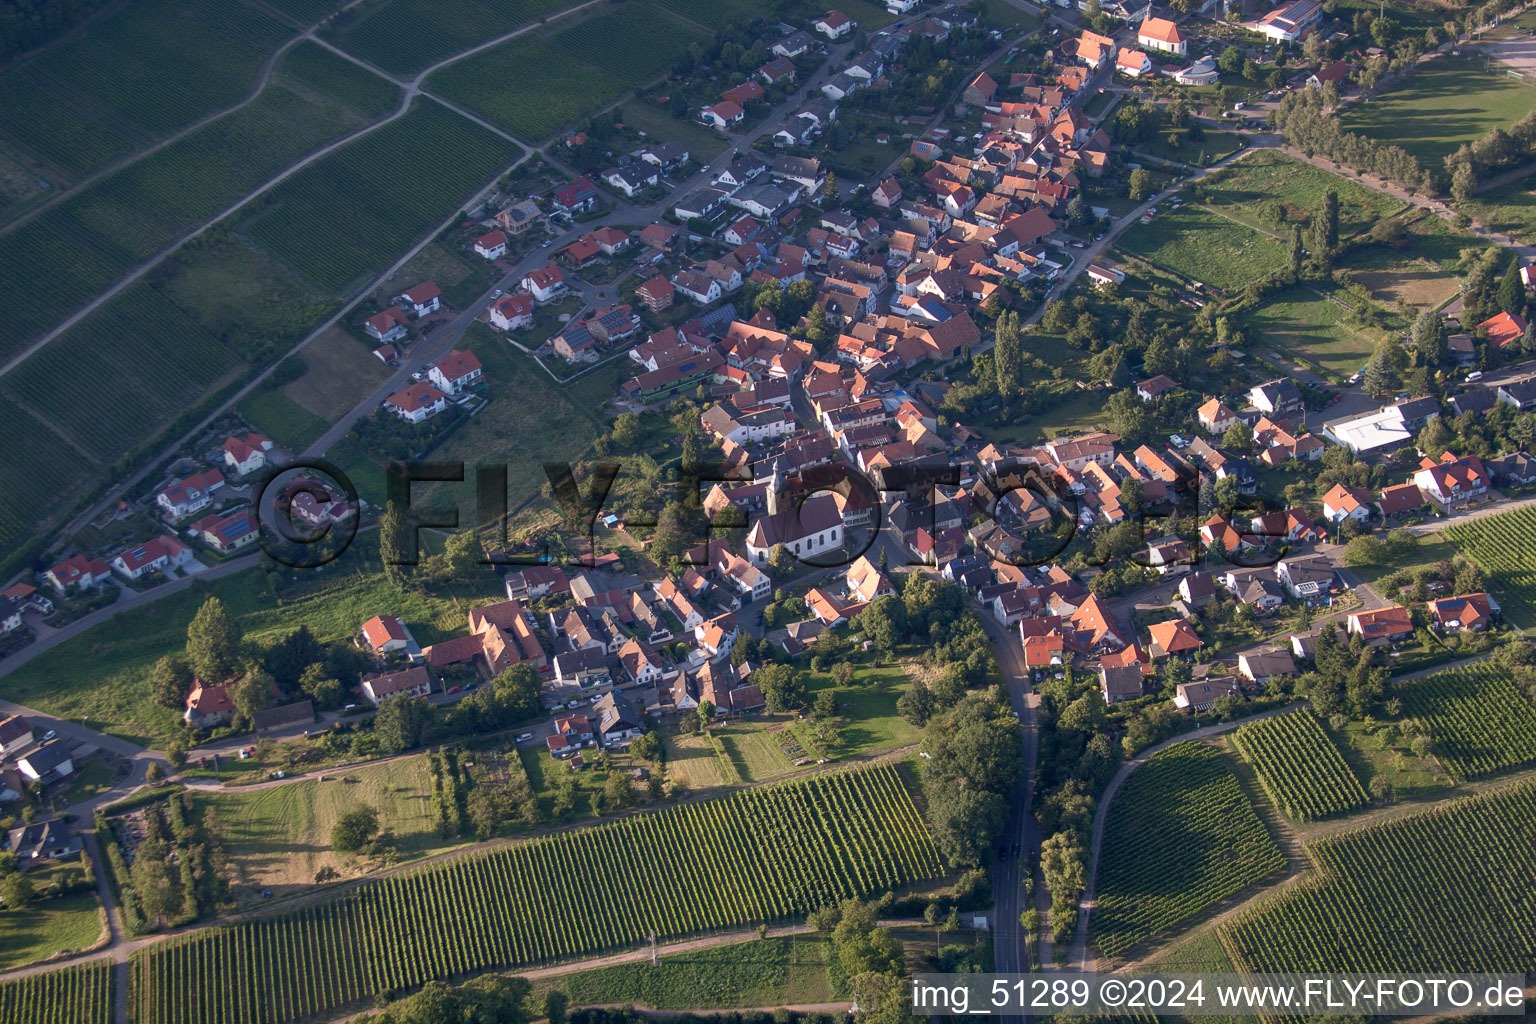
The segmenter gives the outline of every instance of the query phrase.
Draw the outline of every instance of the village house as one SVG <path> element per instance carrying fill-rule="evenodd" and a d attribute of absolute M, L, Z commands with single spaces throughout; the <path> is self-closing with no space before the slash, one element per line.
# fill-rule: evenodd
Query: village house
<path fill-rule="evenodd" d="M 268 454 L 275 446 L 272 440 L 256 432 L 250 432 L 243 436 L 227 438 L 223 445 L 224 461 L 238 476 L 246 476 L 264 469 L 269 465 Z"/>
<path fill-rule="evenodd" d="M 504 331 L 523 329 L 533 326 L 534 320 L 534 299 L 529 295 L 520 293 L 506 294 L 494 301 L 489 308 L 488 319 L 491 325 L 497 329 Z"/>
<path fill-rule="evenodd" d="M 396 302 L 399 307 L 410 312 L 413 317 L 417 319 L 441 310 L 441 291 L 434 281 L 425 281 L 407 290 L 397 297 Z"/>
<path fill-rule="evenodd" d="M 227 724 L 233 719 L 236 709 L 225 685 L 204 683 L 201 679 L 194 678 L 192 687 L 185 700 L 183 720 L 194 729 L 208 729 Z"/>
<path fill-rule="evenodd" d="M 493 230 L 477 238 L 473 244 L 474 251 L 483 258 L 494 261 L 506 255 L 508 247 L 508 240 L 506 234 L 500 230 Z"/>
<path fill-rule="evenodd" d="M 1224 696 L 1236 697 L 1240 696 L 1240 689 L 1235 679 L 1231 677 L 1223 677 L 1177 684 L 1174 700 L 1175 707 L 1195 713 L 1207 712 L 1213 708 L 1216 700 Z"/>
<path fill-rule="evenodd" d="M 7 847 L 15 858 L 17 868 L 24 871 L 44 861 L 55 861 L 66 860 L 79 855 L 83 849 L 83 841 L 65 818 L 58 817 L 23 825 L 7 833 Z"/>
<path fill-rule="evenodd" d="M 364 623 L 359 633 L 363 641 L 375 654 L 404 653 L 411 655 L 420 655 L 421 651 L 408 626 L 395 616 L 375 616 Z"/>
<path fill-rule="evenodd" d="M 403 338 L 407 335 L 409 327 L 409 318 L 404 311 L 397 306 L 392 305 L 366 319 L 364 323 L 364 331 L 381 343 L 391 343 Z"/>
<path fill-rule="evenodd" d="M 162 535 L 119 553 L 111 561 L 112 568 L 129 580 L 137 580 L 150 573 L 157 571 L 168 574 L 195 561 L 193 550 L 174 537 Z"/>
<path fill-rule="evenodd" d="M 170 518 L 177 519 L 201 510 L 210 504 L 215 493 L 224 487 L 225 481 L 220 471 L 215 468 L 205 472 L 190 475 L 172 483 L 156 495 L 156 503 Z"/>
<path fill-rule="evenodd" d="M 851 33 L 856 26 L 856 22 L 847 15 L 839 11 L 833 10 L 828 12 L 813 23 L 812 27 L 830 40 L 835 41 Z"/>
<path fill-rule="evenodd" d="M 45 580 L 60 594 L 64 594 L 72 588 L 83 591 L 98 588 L 111 577 L 111 569 L 104 559 L 97 558 L 89 559 L 79 553 L 45 571 Z"/>
<path fill-rule="evenodd" d="M 447 396 L 437 388 L 429 384 L 417 382 L 385 399 L 384 407 L 390 412 L 409 423 L 417 424 L 446 409 Z"/>
<path fill-rule="evenodd" d="M 377 707 L 386 700 L 400 696 L 427 697 L 431 691 L 431 679 L 426 667 L 418 665 L 397 672 L 378 674 L 362 679 L 361 689 L 364 696 Z"/>
<path fill-rule="evenodd" d="M 522 288 L 532 295 L 533 299 L 539 303 L 549 303 L 564 293 L 567 289 L 562 272 L 553 263 L 529 272 L 520 282 Z"/>
<path fill-rule="evenodd" d="M 1502 608 L 1490 594 L 1479 592 L 1429 601 L 1426 606 L 1433 627 L 1437 632 L 1483 631 L 1489 628 L 1501 614 Z"/>
<path fill-rule="evenodd" d="M 454 349 L 433 363 L 427 373 L 427 378 L 435 387 L 446 395 L 453 396 L 473 387 L 483 377 L 483 369 L 478 359 L 472 352 Z"/>
<path fill-rule="evenodd" d="M 49 785 L 74 773 L 74 764 L 64 739 L 56 739 L 44 743 L 20 755 L 16 761 L 16 766 L 24 780 Z"/>
<path fill-rule="evenodd" d="M 1393 605 L 1369 611 L 1363 611 L 1350 614 L 1347 620 L 1347 632 L 1352 635 L 1359 635 L 1369 644 L 1380 644 L 1399 641 L 1412 636 L 1414 629 L 1410 611 L 1402 606 Z"/>
<path fill-rule="evenodd" d="M 1487 493 L 1491 484 L 1489 476 L 1480 459 L 1474 455 L 1457 457 L 1447 450 L 1438 461 L 1425 457 L 1412 478 L 1426 499 L 1443 507 L 1477 498 Z"/>
<path fill-rule="evenodd" d="M 189 527 L 189 531 L 200 540 L 221 554 L 229 554 L 249 546 L 258 540 L 259 535 L 254 516 L 248 510 L 239 510 L 227 516 L 210 515 L 196 521 Z"/>

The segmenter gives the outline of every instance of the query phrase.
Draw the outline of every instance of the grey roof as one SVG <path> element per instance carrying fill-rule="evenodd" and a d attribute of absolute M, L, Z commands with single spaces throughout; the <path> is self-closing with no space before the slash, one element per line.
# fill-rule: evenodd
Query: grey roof
<path fill-rule="evenodd" d="M 1449 397 L 1446 403 L 1451 407 L 1453 414 L 1459 416 L 1470 412 L 1480 414 L 1488 412 L 1499 402 L 1496 392 L 1486 387 L 1476 386 L 1469 388 L 1463 393 Z"/>
<path fill-rule="evenodd" d="M 258 732 L 313 722 L 316 717 L 312 701 L 307 699 L 255 712 L 251 717 L 252 725 Z"/>
<path fill-rule="evenodd" d="M 54 770 L 71 757 L 62 740 L 54 740 L 35 748 L 23 755 L 21 759 L 26 761 L 33 771 L 40 776 Z"/>

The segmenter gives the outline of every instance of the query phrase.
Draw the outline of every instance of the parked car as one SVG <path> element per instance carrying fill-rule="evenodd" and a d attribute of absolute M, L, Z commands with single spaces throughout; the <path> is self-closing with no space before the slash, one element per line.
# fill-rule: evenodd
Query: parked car
<path fill-rule="evenodd" d="M 528 742 L 533 739 L 533 733 L 529 732 L 519 734 L 516 738 L 516 742 L 521 743 Z"/>
<path fill-rule="evenodd" d="M 57 735 L 55 730 L 50 729 L 43 736 L 41 741 L 45 742 L 55 739 Z"/>

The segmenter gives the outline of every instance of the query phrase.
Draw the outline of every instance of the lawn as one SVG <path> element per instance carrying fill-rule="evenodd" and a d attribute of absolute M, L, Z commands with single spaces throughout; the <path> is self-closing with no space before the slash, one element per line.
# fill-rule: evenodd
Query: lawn
<path fill-rule="evenodd" d="M 1237 291 L 1250 281 L 1283 265 L 1287 255 L 1287 248 L 1276 239 L 1200 206 L 1187 204 L 1177 208 L 1165 208 L 1149 223 L 1134 225 L 1119 238 L 1117 248 L 1122 252 L 1141 257 L 1161 267 L 1225 291 Z"/>
<path fill-rule="evenodd" d="M 681 782 L 692 792 L 711 789 L 725 785 L 727 781 L 718 757 L 704 736 L 697 734 L 690 735 L 682 734 L 672 729 L 663 730 L 663 739 L 666 751 L 668 777 L 672 780 Z"/>
<path fill-rule="evenodd" d="M 1232 218 L 1288 239 L 1291 223 L 1308 224 L 1315 213 L 1321 209 L 1328 188 L 1337 192 L 1340 204 L 1340 235 L 1346 238 L 1405 208 L 1405 204 L 1354 182 L 1270 150 L 1258 150 L 1216 172 L 1189 190 L 1190 196 Z M 1280 202 L 1286 218 L 1279 228 L 1259 222 L 1258 204 L 1268 199 Z"/>
<path fill-rule="evenodd" d="M 997 444 L 1030 444 L 1059 435 L 1100 430 L 1107 425 L 1103 393 L 1089 390 L 1075 392 L 1070 398 L 1042 412 L 1023 416 L 1000 426 L 984 428 L 988 439 Z"/>
<path fill-rule="evenodd" d="M 241 883 L 254 889 L 309 886 L 323 867 L 332 867 L 346 877 L 377 867 L 331 851 L 330 833 L 340 815 L 363 804 L 377 810 L 382 828 L 392 833 L 401 860 L 453 843 L 441 838 L 432 799 L 434 781 L 426 756 L 414 756 L 375 766 L 348 769 L 343 775 L 354 782 L 342 781 L 343 772 L 330 773 L 326 781 L 314 779 L 264 789 L 236 788 L 196 795 L 199 805 L 216 810 L 223 827 L 226 846 Z"/>
<path fill-rule="evenodd" d="M 1491 231 L 1508 235 L 1522 242 L 1536 241 L 1536 174 L 1478 194 L 1468 201 L 1459 205 L 1460 210 Z"/>
<path fill-rule="evenodd" d="M 675 118 L 659 107 L 643 100 L 638 100 L 621 107 L 620 117 L 629 127 L 642 131 L 650 138 L 681 143 L 687 146 L 694 163 L 704 164 L 718 156 L 729 144 L 723 136 L 695 121 Z"/>
<path fill-rule="evenodd" d="M 544 992 L 558 989 L 569 997 L 572 1007 L 618 1004 L 633 1005 L 656 1009 L 704 1009 L 822 1003 L 847 997 L 847 987 L 828 940 L 814 936 L 788 936 L 711 947 L 660 957 L 658 964 L 636 963 L 593 969 L 536 982 L 533 997 L 541 1007 Z"/>
<path fill-rule="evenodd" d="M 251 569 L 187 589 L 142 608 L 130 610 L 41 655 L 5 677 L 7 698 L 150 747 L 176 736 L 177 715 L 150 700 L 145 676 L 157 658 L 184 648 L 186 626 L 207 596 L 218 596 L 236 616 L 247 638 L 273 636 L 307 625 L 323 643 L 349 638 L 368 618 L 387 611 L 401 617 L 424 646 L 463 632 L 467 608 L 498 597 L 490 577 L 482 588 L 400 593 L 384 581 L 375 534 L 362 532 L 343 558 L 319 570 L 295 570 L 286 576 L 280 594 L 273 594 L 264 570 Z"/>
<path fill-rule="evenodd" d="M 921 733 L 896 712 L 896 701 L 909 684 L 909 678 L 904 669 L 896 665 L 876 667 L 866 663 L 854 662 L 855 675 L 848 686 L 837 687 L 829 674 L 809 672 L 807 682 L 813 698 L 821 690 L 831 688 L 837 695 L 841 745 L 830 752 L 843 757 L 867 755 L 917 743 Z"/>
<path fill-rule="evenodd" d="M 392 372 L 346 332 L 334 326 L 305 347 L 300 356 L 307 369 L 303 376 L 283 386 L 282 392 L 305 412 L 328 424 L 334 422 L 378 388 Z"/>
<path fill-rule="evenodd" d="M 291 452 L 301 452 L 324 432 L 327 425 L 326 420 L 301 406 L 281 389 L 267 389 L 254 392 L 241 401 L 235 409 L 254 427 Z"/>
<path fill-rule="evenodd" d="M 487 406 L 450 435 L 430 456 L 437 461 L 462 461 L 470 465 L 499 464 L 508 467 L 509 509 L 513 510 L 537 496 L 546 479 L 542 462 L 573 462 L 587 451 L 598 431 L 590 412 L 578 407 L 534 362 L 489 328 L 477 323 L 468 333 L 469 347 L 485 366 Z M 470 494 L 469 485 L 445 485 L 457 493 Z M 437 488 L 424 490 L 429 497 Z"/>
<path fill-rule="evenodd" d="M 1137 146 L 1137 150 L 1155 157 L 1201 167 L 1215 164 L 1240 148 L 1242 136 L 1236 132 L 1215 130 L 1207 130 L 1199 141 L 1189 139 L 1187 132 L 1182 131 L 1159 134 L 1150 141 Z M 1170 134 L 1176 140 L 1174 145 L 1169 144 Z"/>
<path fill-rule="evenodd" d="M 1499 65 L 1486 66 L 1481 57 L 1446 55 L 1423 65 L 1397 89 L 1345 107 L 1342 127 L 1385 143 L 1399 145 L 1418 158 L 1428 170 L 1442 171 L 1444 158 L 1465 143 L 1472 142 L 1497 127 L 1508 128 L 1536 106 L 1536 89 L 1503 73 Z"/>
<path fill-rule="evenodd" d="M 1301 284 L 1284 290 L 1248 317 L 1249 328 L 1259 333 L 1271 344 L 1316 367 L 1325 375 L 1336 381 L 1342 381 L 1357 371 L 1368 359 L 1376 344 L 1386 334 L 1378 329 L 1353 327 L 1346 323 L 1349 312 L 1309 285 Z"/>
<path fill-rule="evenodd" d="M 61 950 L 82 950 L 94 946 L 101 938 L 104 924 L 99 903 L 93 890 L 77 891 L 55 899 L 38 902 L 26 910 L 0 910 L 0 971 L 48 958 Z M 74 863 L 69 866 L 77 870 L 81 865 Z"/>

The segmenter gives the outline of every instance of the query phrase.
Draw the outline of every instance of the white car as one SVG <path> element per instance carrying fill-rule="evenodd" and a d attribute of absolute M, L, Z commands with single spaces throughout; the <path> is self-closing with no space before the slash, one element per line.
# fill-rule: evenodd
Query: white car
<path fill-rule="evenodd" d="M 49 730 L 42 736 L 42 741 L 45 742 L 52 740 L 57 736 L 56 730 Z"/>
<path fill-rule="evenodd" d="M 1483 371 L 1478 370 L 1467 374 L 1464 379 L 1469 382 L 1480 380 L 1483 376 Z"/>
<path fill-rule="evenodd" d="M 519 734 L 516 738 L 516 742 L 521 743 L 527 742 L 533 740 L 533 733 L 529 732 Z"/>

